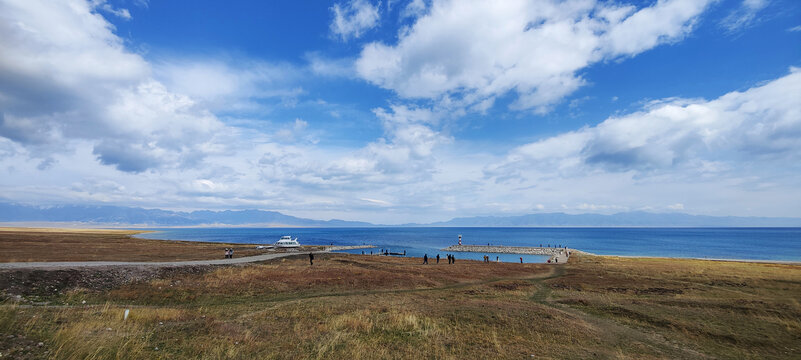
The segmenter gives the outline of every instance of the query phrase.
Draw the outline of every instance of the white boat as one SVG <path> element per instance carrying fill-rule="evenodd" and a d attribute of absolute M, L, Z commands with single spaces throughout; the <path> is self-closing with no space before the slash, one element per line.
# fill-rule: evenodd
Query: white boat
<path fill-rule="evenodd" d="M 293 248 L 300 247 L 300 245 L 298 241 L 297 242 L 297 238 L 293 239 L 289 236 L 282 236 L 275 244 L 276 247 L 281 248 Z"/>

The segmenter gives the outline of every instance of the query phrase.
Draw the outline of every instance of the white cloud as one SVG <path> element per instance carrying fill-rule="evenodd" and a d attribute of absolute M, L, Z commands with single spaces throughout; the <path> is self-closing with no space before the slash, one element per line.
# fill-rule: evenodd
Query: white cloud
<path fill-rule="evenodd" d="M 667 208 L 671 210 L 679 211 L 680 210 L 684 210 L 684 205 L 681 203 L 675 203 L 677 204 L 668 205 Z"/>
<path fill-rule="evenodd" d="M 381 206 L 392 206 L 392 203 L 382 200 L 377 199 L 365 198 L 361 198 L 359 199 L 369 203 Z"/>
<path fill-rule="evenodd" d="M 787 31 L 792 32 L 801 32 L 801 25 L 800 25 L 787 29 Z"/>
<path fill-rule="evenodd" d="M 333 19 L 330 25 L 331 32 L 345 41 L 351 38 L 359 38 L 364 32 L 377 26 L 380 17 L 378 7 L 372 4 L 367 0 L 349 0 L 346 4 L 336 3 L 331 9 L 333 15 Z"/>
<path fill-rule="evenodd" d="M 797 162 L 801 153 L 801 81 L 801 71 L 793 68 L 790 74 L 744 92 L 733 92 L 710 101 L 675 99 L 656 103 L 642 111 L 608 119 L 596 126 L 588 127 L 518 147 L 508 155 L 504 162 L 487 170 L 488 176 L 506 178 L 506 174 L 513 172 L 523 177 L 534 176 L 539 172 L 552 175 L 556 171 L 565 176 L 596 171 L 631 173 L 646 177 L 655 177 L 661 174 L 682 174 L 689 177 L 710 175 L 717 176 L 734 166 L 763 166 L 767 163 Z M 523 175 L 521 169 L 532 170 Z"/>
<path fill-rule="evenodd" d="M 756 17 L 758 13 L 769 5 L 770 0 L 743 0 L 738 8 L 731 11 L 725 18 L 720 21 L 719 25 L 729 32 L 734 32 L 750 26 L 756 21 Z"/>
<path fill-rule="evenodd" d="M 424 0 L 411 0 L 401 12 L 401 18 L 416 18 L 421 16 L 425 14 L 427 6 Z"/>
<path fill-rule="evenodd" d="M 107 0 L 91 0 L 90 3 L 94 8 L 99 9 L 103 11 L 116 16 L 125 20 L 129 20 L 132 18 L 129 11 L 123 8 L 115 8 L 110 4 L 107 3 Z M 147 6 L 146 2 L 144 6 Z"/>
<path fill-rule="evenodd" d="M 338 160 L 327 170 L 332 174 L 346 175 L 350 178 L 358 177 L 370 182 L 386 183 L 407 183 L 430 178 L 435 170 L 437 160 L 434 149 L 438 146 L 450 143 L 452 139 L 432 129 L 431 125 L 439 122 L 439 115 L 427 109 L 404 106 L 391 106 L 389 110 L 380 108 L 373 111 L 382 122 L 385 133 L 383 137 L 369 144 L 352 155 Z"/>
<path fill-rule="evenodd" d="M 171 58 L 158 62 L 154 67 L 154 76 L 171 90 L 188 96 L 197 101 L 204 107 L 213 111 L 219 111 L 243 113 L 269 111 L 270 102 L 265 100 L 276 100 L 283 104 L 295 103 L 304 90 L 296 85 L 304 70 L 288 64 L 277 64 L 240 57 L 235 57 L 220 55 L 212 58 L 194 59 Z"/>
<path fill-rule="evenodd" d="M 439 0 L 432 2 L 426 14 L 419 17 L 412 27 L 401 33 L 396 46 L 375 42 L 366 45 L 356 63 L 358 74 L 373 84 L 393 90 L 405 98 L 431 98 L 454 97 L 468 102 L 467 106 L 513 91 L 518 95 L 513 108 L 547 111 L 548 107 L 582 86 L 586 82 L 578 72 L 596 62 L 638 54 L 662 43 L 680 40 L 691 30 L 695 20 L 711 1 L 691 0 L 664 0 L 645 8 L 582 0 L 560 2 L 547 0 L 533 1 L 515 0 L 496 2 Z"/>
<path fill-rule="evenodd" d="M 306 56 L 310 68 L 313 73 L 317 75 L 329 77 L 345 77 L 349 78 L 357 76 L 356 75 L 353 63 L 354 59 L 330 59 L 323 56 L 318 53 L 308 53 Z"/>
<path fill-rule="evenodd" d="M 45 159 L 54 151 L 70 151 L 73 141 L 88 140 L 94 144 L 93 152 L 101 163 L 115 166 L 120 170 L 138 172 L 163 166 L 184 166 L 205 156 L 204 144 L 219 133 L 222 125 L 212 114 L 197 107 L 191 98 L 171 92 L 152 78 L 150 65 L 138 55 L 126 50 L 121 39 L 112 33 L 114 27 L 94 11 L 93 4 L 78 0 L 59 2 L 27 0 L 23 1 L 6 1 L 0 4 L 0 30 L 4 35 L 0 41 L 3 50 L 0 54 L 0 104 L 0 135 L 28 147 L 28 155 Z"/>
<path fill-rule="evenodd" d="M 292 123 L 285 125 L 271 136 L 272 140 L 279 143 L 284 143 L 301 142 L 309 144 L 315 144 L 319 142 L 314 131 L 309 130 L 309 126 L 307 122 L 297 117 Z"/>
<path fill-rule="evenodd" d="M 582 203 L 575 207 L 576 209 L 584 211 L 590 211 L 594 212 L 603 210 L 625 211 L 629 209 L 623 206 L 616 205 L 598 204 L 594 204 Z"/>

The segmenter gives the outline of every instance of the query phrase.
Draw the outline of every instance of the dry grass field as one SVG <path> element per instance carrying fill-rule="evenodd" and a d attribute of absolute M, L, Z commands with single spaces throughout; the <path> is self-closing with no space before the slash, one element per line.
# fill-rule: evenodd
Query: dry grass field
<path fill-rule="evenodd" d="M 0 262 L 75 261 L 160 261 L 217 259 L 223 257 L 223 252 L 226 247 L 234 247 L 236 257 L 261 253 L 250 247 L 229 244 L 139 239 L 131 236 L 146 231 L 90 229 L 6 228 L 0 227 Z"/>
<path fill-rule="evenodd" d="M 780 359 L 801 358 L 801 266 L 688 260 L 574 256 L 567 265 L 485 263 L 474 261 L 421 265 L 419 259 L 361 255 L 331 254 L 317 256 L 313 266 L 302 256 L 243 266 L 207 267 L 166 272 L 145 280 L 90 289 L 68 285 L 45 294 L 18 288 L 0 289 L 7 299 L 0 306 L 0 352 L 4 357 L 76 359 L 135 358 L 139 359 L 222 358 L 242 359 L 263 358 L 412 358 L 474 359 L 487 358 L 616 358 L 638 359 L 767 358 Z M 62 276 L 100 276 L 91 269 Z M 124 309 L 130 309 L 129 319 L 123 320 Z"/>

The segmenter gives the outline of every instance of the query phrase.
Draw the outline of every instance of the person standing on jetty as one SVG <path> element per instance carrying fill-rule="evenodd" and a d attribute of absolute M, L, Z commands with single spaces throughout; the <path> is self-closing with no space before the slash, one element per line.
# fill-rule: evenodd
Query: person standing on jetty
<path fill-rule="evenodd" d="M 313 263 L 314 258 L 313 253 L 310 252 L 309 255 L 310 266 L 314 264 Z"/>
<path fill-rule="evenodd" d="M 423 264 L 428 264 L 428 259 L 427 254 L 424 254 L 423 260 Z"/>

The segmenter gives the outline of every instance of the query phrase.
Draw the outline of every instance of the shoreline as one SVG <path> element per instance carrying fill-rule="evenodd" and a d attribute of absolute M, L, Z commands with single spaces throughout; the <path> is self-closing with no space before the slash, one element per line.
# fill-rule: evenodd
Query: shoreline
<path fill-rule="evenodd" d="M 442 249 L 442 251 L 461 252 L 488 253 L 514 254 L 529 255 L 546 255 L 553 256 L 559 254 L 563 248 L 533 247 L 490 245 L 452 245 Z M 677 260 L 700 260 L 724 262 L 736 262 L 753 263 L 776 264 L 801 265 L 801 261 L 789 260 L 753 259 L 717 258 L 687 257 L 658 256 L 640 255 L 616 255 L 596 254 L 572 248 L 567 248 L 571 253 L 591 256 L 627 258 L 666 259 Z"/>
<path fill-rule="evenodd" d="M 796 265 L 801 265 L 801 261 L 787 260 L 778 260 L 756 259 L 745 259 L 723 258 L 711 258 L 689 257 L 680 257 L 658 256 L 630 255 L 600 255 L 585 253 L 594 256 L 598 256 L 610 258 L 632 258 L 655 259 L 678 260 L 700 260 L 722 262 L 735 262 L 752 263 L 773 264 Z"/>

